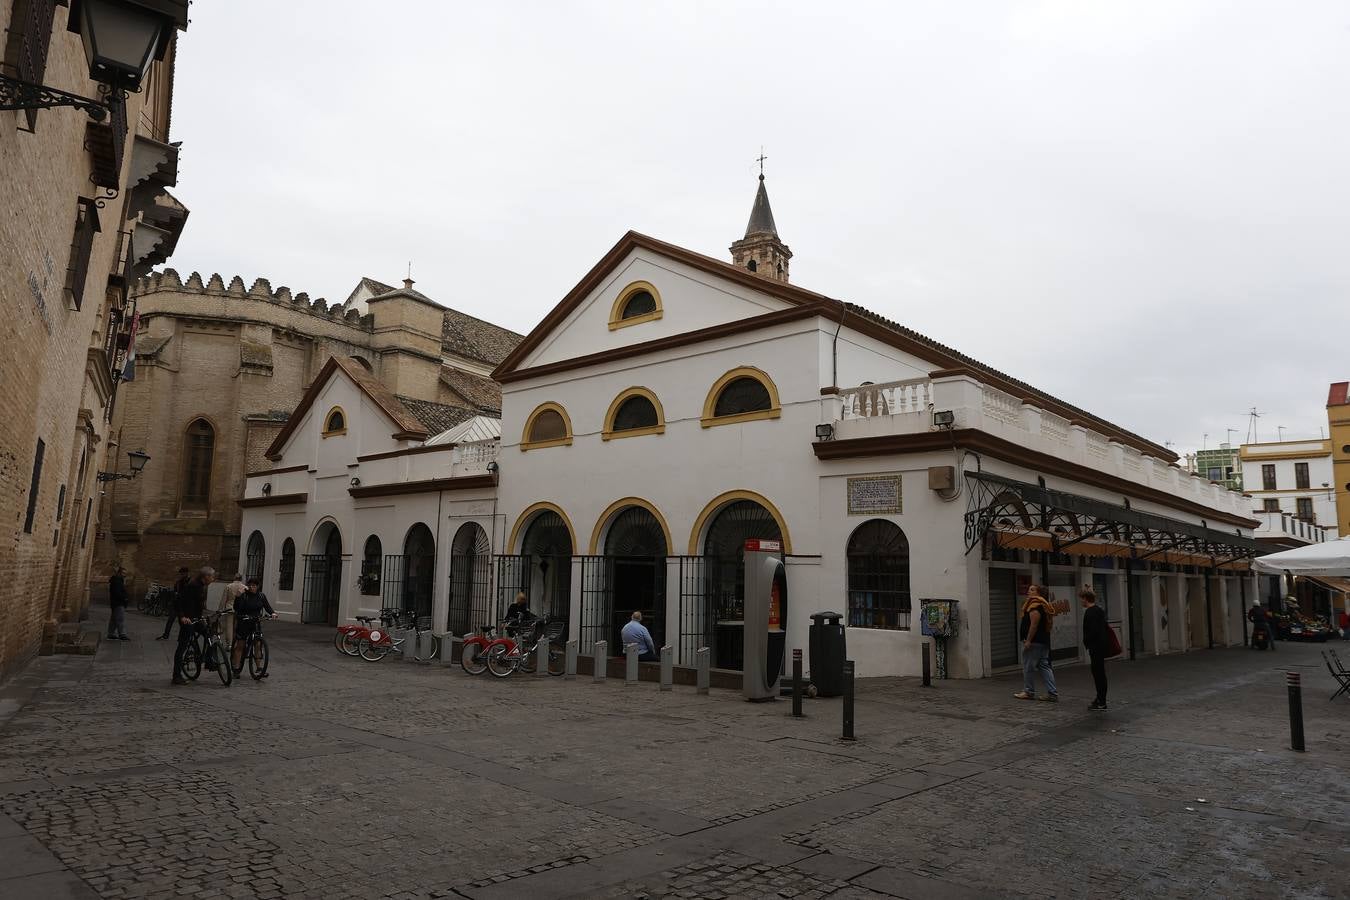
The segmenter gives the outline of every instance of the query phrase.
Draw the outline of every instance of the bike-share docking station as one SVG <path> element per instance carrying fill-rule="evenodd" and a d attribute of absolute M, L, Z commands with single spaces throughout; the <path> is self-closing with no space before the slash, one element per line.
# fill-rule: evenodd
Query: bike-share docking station
<path fill-rule="evenodd" d="M 786 621 L 788 613 L 788 589 L 781 542 L 751 539 L 747 541 L 744 549 L 743 662 L 743 694 L 749 702 L 773 701 L 779 694 L 786 647 Z"/>

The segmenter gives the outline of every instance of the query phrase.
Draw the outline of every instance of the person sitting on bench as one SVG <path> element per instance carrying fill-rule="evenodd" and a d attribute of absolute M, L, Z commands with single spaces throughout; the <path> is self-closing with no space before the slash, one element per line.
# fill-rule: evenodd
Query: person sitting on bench
<path fill-rule="evenodd" d="M 642 615 L 640 611 L 634 611 L 629 622 L 625 624 L 621 631 L 621 642 L 625 649 L 628 644 L 637 644 L 639 655 L 639 661 L 648 662 L 656 662 L 660 659 L 650 632 L 642 623 Z"/>

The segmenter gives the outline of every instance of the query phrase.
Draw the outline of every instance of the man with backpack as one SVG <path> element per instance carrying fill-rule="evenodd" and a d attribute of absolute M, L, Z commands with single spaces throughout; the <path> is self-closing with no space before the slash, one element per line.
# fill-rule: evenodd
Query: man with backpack
<path fill-rule="evenodd" d="M 1046 693 L 1040 699 L 1050 702 L 1058 702 L 1058 694 L 1050 658 L 1051 635 L 1054 613 L 1053 607 L 1041 594 L 1041 586 L 1034 584 L 1028 586 L 1027 598 L 1021 609 L 1020 633 L 1023 649 L 1024 690 L 1013 695 L 1018 700 L 1037 700 L 1033 675 L 1039 671 Z"/>

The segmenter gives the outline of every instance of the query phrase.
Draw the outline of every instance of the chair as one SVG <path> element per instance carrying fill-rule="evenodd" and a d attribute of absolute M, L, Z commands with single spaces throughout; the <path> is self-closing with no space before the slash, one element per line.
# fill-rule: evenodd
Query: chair
<path fill-rule="evenodd" d="M 1350 697 L 1350 671 L 1345 670 L 1340 664 L 1337 658 L 1333 663 L 1334 651 L 1323 651 L 1322 656 L 1329 672 L 1340 686 L 1330 699 L 1333 701 L 1343 693 Z"/>

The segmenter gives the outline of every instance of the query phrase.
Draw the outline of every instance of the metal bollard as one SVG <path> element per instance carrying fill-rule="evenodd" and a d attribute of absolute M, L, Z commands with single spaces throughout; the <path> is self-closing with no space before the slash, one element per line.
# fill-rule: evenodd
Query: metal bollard
<path fill-rule="evenodd" d="M 574 639 L 566 642 L 566 666 L 564 676 L 565 680 L 575 680 L 577 673 L 578 651 L 578 641 Z"/>
<path fill-rule="evenodd" d="M 696 690 L 697 694 L 710 694 L 710 648 L 704 647 L 696 650 L 696 667 L 697 673 Z"/>
<path fill-rule="evenodd" d="M 607 674 L 607 641 L 598 641 L 594 644 L 593 659 L 593 680 L 596 684 L 604 682 Z"/>
<path fill-rule="evenodd" d="M 457 637 L 452 633 L 447 633 L 438 636 L 440 646 L 439 661 L 442 666 L 449 666 L 455 664 L 455 650 L 461 646 L 461 639 Z"/>
<path fill-rule="evenodd" d="M 417 645 L 416 649 L 418 661 L 425 664 L 430 664 L 432 651 L 436 645 L 436 636 L 429 630 L 417 634 Z"/>
<path fill-rule="evenodd" d="M 1301 696 L 1301 674 L 1296 672 L 1287 672 L 1291 742 L 1291 749 L 1297 752 L 1305 752 L 1304 729 Z"/>
<path fill-rule="evenodd" d="M 660 691 L 673 691 L 673 648 L 669 645 L 661 647 L 660 656 Z"/>
<path fill-rule="evenodd" d="M 417 662 L 417 652 L 418 634 L 412 630 L 404 630 L 391 633 L 391 636 L 395 641 L 404 662 Z"/>
<path fill-rule="evenodd" d="M 931 643 L 925 639 L 922 643 L 922 686 L 931 687 Z"/>
<path fill-rule="evenodd" d="M 543 676 L 548 676 L 549 655 L 550 647 L 549 642 L 545 640 L 541 640 L 538 644 L 535 651 L 536 659 L 536 675 Z"/>
<path fill-rule="evenodd" d="M 855 664 L 853 660 L 845 660 L 843 667 L 844 690 L 843 697 L 843 708 L 842 739 L 846 741 L 854 741 L 854 686 Z"/>
<path fill-rule="evenodd" d="M 803 717 L 802 706 L 802 695 L 803 691 L 802 680 L 802 651 L 799 647 L 792 650 L 792 716 L 799 718 Z"/>
<path fill-rule="evenodd" d="M 625 676 L 625 685 L 634 685 L 638 683 L 639 677 L 638 645 L 633 643 L 624 645 L 625 661 L 626 661 Z"/>

